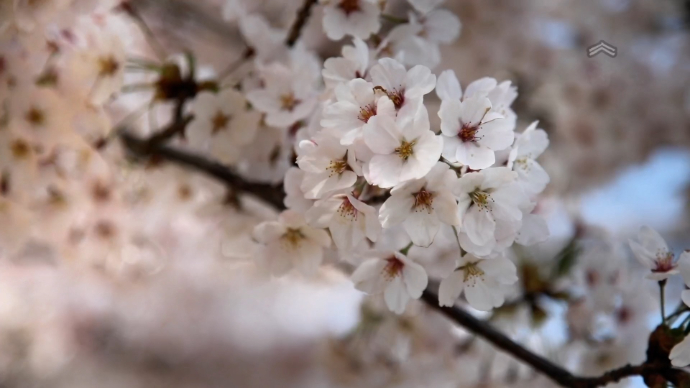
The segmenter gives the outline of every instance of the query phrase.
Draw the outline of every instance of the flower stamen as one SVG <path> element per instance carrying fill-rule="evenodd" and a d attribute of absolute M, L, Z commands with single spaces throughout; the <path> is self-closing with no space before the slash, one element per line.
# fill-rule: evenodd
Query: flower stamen
<path fill-rule="evenodd" d="M 413 194 L 415 198 L 414 201 L 414 207 L 415 211 L 419 211 L 424 208 L 428 213 L 431 213 L 433 209 L 433 193 L 429 192 L 423 187 L 419 192 Z"/>
<path fill-rule="evenodd" d="M 413 148 L 416 143 L 416 139 L 411 142 L 407 142 L 406 140 L 403 140 L 398 148 L 395 149 L 395 153 L 399 155 L 403 160 L 407 160 L 413 153 Z"/>
<path fill-rule="evenodd" d="M 389 281 L 401 275 L 404 267 L 404 263 L 394 256 L 389 258 L 385 259 L 387 263 L 383 269 L 383 275 L 386 280 Z"/>

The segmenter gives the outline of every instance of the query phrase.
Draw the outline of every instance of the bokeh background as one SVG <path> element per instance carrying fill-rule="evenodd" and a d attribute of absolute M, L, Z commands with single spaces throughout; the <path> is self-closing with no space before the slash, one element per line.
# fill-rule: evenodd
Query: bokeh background
<path fill-rule="evenodd" d="M 332 386 L 393 387 L 547 386 L 549 382 L 458 330 L 456 339 L 449 341 L 450 323 L 421 306 L 413 306 L 405 317 L 380 317 L 374 308 L 361 307 L 362 297 L 339 270 L 327 267 L 319 280 L 287 279 L 268 283 L 248 265 L 225 260 L 180 241 L 167 241 L 178 248 L 165 266 L 152 265 L 154 276 L 115 281 L 63 268 L 33 252 L 18 262 L 0 263 L 0 387 L 328 387 Z M 434 71 L 453 69 L 463 85 L 484 76 L 513 81 L 520 94 L 514 105 L 520 130 L 536 119 L 549 135 L 551 145 L 540 161 L 552 179 L 538 208 L 548 219 L 553 238 L 528 253 L 536 257 L 553 258 L 574 235 L 624 242 L 646 223 L 661 232 L 676 252 L 690 247 L 690 3 L 680 0 L 447 0 L 444 5 L 458 16 L 463 24 L 459 41 L 442 47 L 442 62 Z M 192 48 L 200 62 L 220 70 L 241 56 L 244 48 L 236 21 L 227 12 L 225 0 L 140 0 L 131 2 L 170 53 Z M 555 304 L 544 309 L 551 318 L 541 327 L 512 331 L 511 323 L 524 319 L 514 316 L 497 324 L 524 343 L 584 373 L 594 374 L 644 357 L 645 341 L 629 346 L 608 341 L 583 351 L 578 363 L 572 365 L 555 350 L 568 345 L 568 318 L 577 308 Z M 301 0 L 227 0 L 235 6 L 263 14 L 275 28 L 288 28 Z M 341 43 L 327 41 L 321 30 L 321 14 L 317 6 L 303 34 L 303 43 L 323 57 L 339 55 Z M 656 289 L 637 284 L 635 308 L 649 314 L 649 329 L 658 321 Z M 606 256 L 583 260 L 585 267 L 638 266 L 623 246 L 624 261 L 611 263 Z M 618 56 L 587 57 L 586 48 L 602 39 L 618 48 Z M 177 220 L 177 231 L 183 230 L 191 239 L 205 238 L 192 221 Z M 221 250 L 227 258 L 236 255 L 246 241 L 226 241 Z M 679 281 L 669 285 L 669 305 L 676 306 L 682 285 Z M 391 1 L 390 14 L 405 15 L 408 5 Z M 201 181 L 213 191 L 216 183 L 186 176 L 182 179 Z M 222 227 L 242 229 L 242 220 Z M 634 285 L 641 280 L 631 276 L 622 280 Z M 431 94 L 429 111 L 439 102 Z M 439 120 L 432 115 L 432 128 Z"/>

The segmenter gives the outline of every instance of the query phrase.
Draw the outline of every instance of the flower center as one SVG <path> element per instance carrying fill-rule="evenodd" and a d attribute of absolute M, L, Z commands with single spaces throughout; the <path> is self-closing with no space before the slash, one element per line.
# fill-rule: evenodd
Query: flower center
<path fill-rule="evenodd" d="M 360 108 L 358 119 L 366 123 L 368 122 L 371 117 L 375 116 L 377 112 L 377 108 L 375 104 L 373 103 L 368 105 L 364 107 Z"/>
<path fill-rule="evenodd" d="M 119 63 L 115 59 L 112 55 L 105 57 L 98 57 L 99 76 L 113 76 L 117 72 L 120 67 Z"/>
<path fill-rule="evenodd" d="M 389 91 L 381 86 L 375 86 L 373 91 L 380 91 L 386 94 L 386 96 L 393 102 L 397 111 L 401 108 L 405 101 L 404 93 L 406 89 L 402 88 L 400 90 L 396 89 Z"/>
<path fill-rule="evenodd" d="M 401 275 L 404 267 L 404 263 L 400 260 L 393 256 L 384 260 L 387 262 L 383 270 L 383 275 L 385 279 L 389 281 Z"/>
<path fill-rule="evenodd" d="M 352 13 L 360 10 L 359 0 L 341 0 L 338 6 L 348 16 Z"/>
<path fill-rule="evenodd" d="M 218 110 L 214 117 L 213 117 L 211 121 L 212 123 L 212 134 L 215 134 L 222 130 L 226 129 L 227 124 L 230 120 L 230 116 L 223 113 L 222 111 Z"/>
<path fill-rule="evenodd" d="M 423 187 L 420 191 L 414 194 L 415 199 L 414 200 L 414 207 L 415 211 L 419 211 L 424 208 L 428 213 L 431 213 L 433 209 L 433 193 L 429 192 Z"/>
<path fill-rule="evenodd" d="M 357 219 L 358 211 L 352 204 L 347 196 L 345 196 L 342 202 L 337 211 L 337 212 L 341 217 L 352 221 Z"/>
<path fill-rule="evenodd" d="M 345 158 L 338 160 L 331 160 L 328 167 L 326 169 L 330 171 L 329 176 L 330 177 L 331 177 L 337 174 L 337 175 L 341 175 L 342 173 L 348 169 L 348 165 L 347 161 Z"/>
<path fill-rule="evenodd" d="M 33 126 L 40 126 L 44 124 L 46 120 L 46 116 L 44 112 L 40 109 L 36 107 L 31 107 L 25 115 L 25 119 Z"/>
<path fill-rule="evenodd" d="M 479 191 L 479 189 L 478 189 L 468 194 L 470 197 L 475 205 L 479 207 L 480 209 L 488 207 L 489 201 L 493 202 L 493 200 L 489 194 L 485 192 Z"/>
<path fill-rule="evenodd" d="M 288 93 L 280 96 L 281 108 L 283 110 L 288 110 L 286 111 L 292 112 L 296 106 L 297 105 L 301 102 L 300 100 L 296 99 L 293 93 Z"/>
<path fill-rule="evenodd" d="M 470 287 L 474 287 L 478 278 L 483 279 L 484 271 L 479 268 L 476 263 L 469 263 L 459 268 L 459 269 L 464 271 L 464 275 L 463 279 L 466 284 Z"/>
<path fill-rule="evenodd" d="M 464 142 L 474 142 L 477 140 L 476 133 L 478 131 L 478 127 L 476 126 L 471 126 L 467 124 L 464 124 L 460 130 L 458 134 L 458 137 Z"/>
<path fill-rule="evenodd" d="M 10 147 L 13 157 L 18 160 L 27 158 L 30 155 L 31 149 L 30 145 L 25 141 L 21 139 L 16 139 L 18 140 L 13 141 Z"/>
<path fill-rule="evenodd" d="M 416 139 L 411 142 L 407 142 L 406 140 L 403 140 L 398 148 L 395 149 L 395 153 L 399 155 L 403 160 L 407 160 L 413 153 L 413 148 L 416 143 Z"/>
<path fill-rule="evenodd" d="M 307 237 L 302 233 L 300 229 L 291 228 L 287 228 L 286 232 L 282 235 L 281 239 L 292 248 L 297 248 L 302 240 Z"/>
<path fill-rule="evenodd" d="M 658 252 L 657 251 L 656 260 L 656 267 L 651 272 L 661 272 L 661 273 L 670 271 L 674 269 L 676 265 L 673 261 L 674 253 L 663 250 Z"/>

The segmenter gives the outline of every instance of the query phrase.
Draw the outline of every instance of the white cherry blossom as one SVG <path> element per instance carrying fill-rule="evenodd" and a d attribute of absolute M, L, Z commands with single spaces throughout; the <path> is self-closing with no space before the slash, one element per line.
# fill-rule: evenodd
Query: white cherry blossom
<path fill-rule="evenodd" d="M 495 163 L 495 151 L 499 151 L 507 148 L 513 143 L 514 135 L 513 129 L 507 121 L 498 113 L 491 111 L 491 103 L 487 97 L 472 97 L 462 101 L 454 99 L 443 100 L 438 115 L 441 120 L 441 129 L 444 140 L 443 156 L 451 162 L 457 162 L 467 165 L 472 169 L 484 169 Z"/>
<path fill-rule="evenodd" d="M 415 66 L 408 70 L 399 62 L 390 58 L 381 58 L 370 70 L 371 79 L 376 88 L 380 89 L 392 100 L 399 115 L 412 117 L 423 103 L 423 97 L 434 89 L 436 82 L 436 78 L 427 67 L 420 65 Z"/>
<path fill-rule="evenodd" d="M 314 110 L 318 102 L 312 80 L 301 72 L 293 71 L 289 68 L 279 63 L 274 63 L 261 68 L 260 72 L 263 83 L 263 87 L 247 92 L 246 97 L 254 108 L 266 114 L 265 120 L 268 125 L 279 127 L 288 127 L 300 120 L 307 118 Z"/>
<path fill-rule="evenodd" d="M 428 283 L 428 277 L 424 268 L 399 252 L 372 252 L 369 259 L 363 262 L 353 273 L 351 277 L 357 289 L 368 294 L 377 294 L 384 293 L 384 299 L 389 309 L 398 314 L 403 313 L 409 300 L 420 298 Z"/>
<path fill-rule="evenodd" d="M 536 128 L 538 122 L 535 121 L 527 127 L 523 133 L 518 136 L 509 155 L 507 167 L 518 173 L 518 181 L 526 192 L 532 194 L 536 194 L 542 192 L 550 180 L 548 174 L 536 160 L 544 151 L 548 146 L 549 143 L 548 136 L 545 131 Z"/>
<path fill-rule="evenodd" d="M 457 215 L 457 203 L 450 189 L 451 183 L 457 179 L 454 171 L 450 170 L 448 164 L 438 162 L 424 178 L 404 182 L 391 190 L 391 195 L 382 206 L 380 210 L 380 218 L 384 228 L 388 228 L 401 223 L 410 238 L 415 245 L 427 247 L 432 243 L 442 223 L 455 226 L 461 224 Z"/>
<path fill-rule="evenodd" d="M 463 291 L 470 306 L 478 310 L 487 311 L 502 305 L 505 299 L 505 291 L 504 286 L 512 285 L 517 281 L 516 268 L 513 262 L 503 256 L 497 256 L 481 258 L 468 253 L 459 259 L 455 271 L 441 281 L 439 292 L 439 302 L 441 306 L 452 306 Z"/>
<path fill-rule="evenodd" d="M 640 263 L 651 271 L 645 276 L 649 279 L 660 281 L 669 278 L 670 276 L 680 273 L 674 260 L 674 254 L 669 249 L 664 239 L 654 230 L 647 226 L 642 226 L 639 231 L 637 240 L 629 240 L 630 247 L 633 253 Z"/>
<path fill-rule="evenodd" d="M 332 57 L 325 60 L 323 67 L 322 73 L 325 85 L 328 89 L 332 89 L 341 83 L 345 83 L 356 78 L 366 78 L 370 60 L 370 51 L 366 43 L 362 40 L 358 38 L 353 38 L 353 46 L 348 45 L 344 45 L 341 51 L 342 57 Z"/>
<path fill-rule="evenodd" d="M 328 133 L 322 132 L 314 139 L 301 142 L 300 147 L 305 153 L 296 159 L 299 167 L 306 172 L 301 187 L 307 198 L 313 199 L 320 198 L 330 192 L 350 187 L 354 184 L 361 170 L 356 160 L 354 151 L 340 144 L 339 139 Z"/>
<path fill-rule="evenodd" d="M 472 252 L 477 252 L 477 246 L 495 243 L 497 239 L 506 233 L 514 236 L 522 218 L 521 206 L 525 199 L 516 183 L 517 174 L 504 167 L 498 167 L 465 174 L 454 184 L 454 193 L 458 201 L 458 214 L 462 222 L 461 230 L 475 246 L 471 247 L 462 247 Z"/>
<path fill-rule="evenodd" d="M 309 226 L 302 215 L 291 210 L 285 210 L 279 217 L 277 221 L 264 222 L 256 226 L 253 234 L 255 239 L 264 246 L 258 258 L 258 264 L 276 276 L 280 276 L 295 268 L 306 275 L 314 274 L 323 260 L 323 249 L 330 246 L 331 240 L 326 231 Z"/>
<path fill-rule="evenodd" d="M 372 34 L 376 33 L 380 28 L 380 22 L 379 17 L 381 12 L 378 3 L 374 0 L 320 0 L 324 4 L 323 17 L 323 29 L 330 40 L 340 40 L 346 35 L 350 35 L 362 39 L 367 39 Z"/>
<path fill-rule="evenodd" d="M 330 230 L 332 239 L 338 249 L 347 251 L 357 247 L 365 238 L 375 242 L 382 231 L 376 209 L 359 200 L 351 193 L 341 193 L 316 201 L 315 205 L 304 215 L 311 224 L 320 227 L 326 227 Z"/>
<path fill-rule="evenodd" d="M 370 182 L 384 188 L 389 188 L 407 180 L 421 178 L 429 172 L 439 159 L 443 145 L 441 137 L 434 134 L 429 128 L 429 122 L 426 110 L 423 106 L 413 119 L 400 116 L 395 120 L 387 116 L 376 116 L 371 119 L 371 124 L 364 128 L 364 141 L 374 154 L 368 164 L 368 171 Z"/>
<path fill-rule="evenodd" d="M 225 89 L 218 93 L 206 92 L 199 93 L 191 104 L 191 109 L 194 114 L 194 118 L 190 123 L 186 131 L 186 136 L 191 147 L 204 151 L 210 151 L 211 155 L 226 163 L 233 163 L 238 160 L 244 147 L 254 140 L 261 118 L 260 112 L 247 108 L 246 100 L 242 94 L 232 89 Z"/>
<path fill-rule="evenodd" d="M 362 136 L 362 130 L 374 116 L 383 115 L 394 118 L 396 114 L 394 103 L 386 96 L 377 96 L 374 91 L 373 84 L 360 78 L 338 85 L 335 89 L 335 102 L 324 107 L 321 125 L 326 128 L 331 128 L 341 136 L 341 144 L 349 145 Z"/>

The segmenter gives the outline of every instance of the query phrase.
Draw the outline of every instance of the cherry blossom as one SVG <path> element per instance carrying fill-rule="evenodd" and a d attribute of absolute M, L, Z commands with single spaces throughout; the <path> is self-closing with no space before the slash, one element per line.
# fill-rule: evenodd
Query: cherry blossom
<path fill-rule="evenodd" d="M 414 115 L 422 104 L 424 96 L 433 90 L 436 83 L 436 78 L 427 67 L 418 65 L 406 70 L 404 65 L 393 59 L 389 58 L 382 58 L 369 70 L 371 77 L 372 83 L 392 100 L 399 115 L 407 117 Z"/>
<path fill-rule="evenodd" d="M 633 253 L 640 263 L 651 271 L 645 276 L 649 279 L 661 281 L 671 276 L 680 273 L 674 260 L 674 254 L 669 249 L 663 238 L 654 230 L 647 226 L 642 226 L 639 231 L 637 240 L 629 240 L 630 247 Z"/>
<path fill-rule="evenodd" d="M 239 159 L 243 148 L 251 142 L 256 134 L 261 116 L 260 112 L 246 108 L 246 100 L 242 94 L 232 89 L 225 89 L 216 94 L 211 92 L 203 92 L 196 96 L 191 105 L 191 109 L 194 114 L 194 118 L 189 125 L 186 134 L 190 145 L 197 149 L 210 151 L 213 156 L 226 163 L 233 163 Z"/>
<path fill-rule="evenodd" d="M 517 174 L 504 167 L 498 167 L 465 174 L 455 183 L 453 189 L 458 201 L 458 215 L 462 221 L 461 230 L 475 246 L 471 248 L 463 248 L 476 252 L 479 246 L 495 243 L 502 232 L 517 232 L 512 227 L 522 219 L 522 213 L 520 206 L 525 199 L 516 188 Z"/>
<path fill-rule="evenodd" d="M 379 18 L 380 12 L 380 8 L 375 0 L 320 0 L 324 4 L 323 29 L 330 40 L 340 40 L 346 35 L 351 35 L 360 39 L 366 39 L 372 34 L 376 33 L 380 28 L 380 23 Z"/>
<path fill-rule="evenodd" d="M 279 217 L 277 221 L 264 222 L 255 227 L 253 235 L 256 240 L 264 246 L 258 258 L 258 264 L 277 276 L 283 275 L 293 268 L 297 269 L 305 275 L 313 275 L 318 268 L 323 258 L 323 249 L 330 247 L 331 239 L 323 229 L 317 229 L 308 225 L 302 215 L 291 210 L 285 210 Z"/>
<path fill-rule="evenodd" d="M 407 181 L 397 186 L 391 191 L 391 195 L 381 207 L 380 216 L 383 227 L 387 228 L 401 223 L 414 244 L 420 246 L 429 246 L 433 241 L 442 223 L 453 226 L 461 224 L 457 214 L 457 203 L 450 189 L 453 181 L 457 179 L 454 172 L 445 163 L 437 163 L 424 178 Z"/>
<path fill-rule="evenodd" d="M 246 99 L 259 111 L 266 113 L 265 121 L 268 125 L 279 127 L 288 127 L 305 118 L 313 111 L 317 103 L 315 92 L 311 79 L 300 75 L 304 73 L 293 71 L 289 68 L 279 63 L 274 63 L 261 68 L 261 76 L 264 86 L 246 93 Z"/>
<path fill-rule="evenodd" d="M 358 38 L 353 38 L 353 46 L 347 45 L 343 46 L 341 52 L 342 57 L 333 57 L 329 58 L 324 61 L 322 75 L 327 88 L 331 89 L 342 83 L 345 83 L 356 78 L 366 78 L 370 61 L 370 50 L 364 41 Z"/>
<path fill-rule="evenodd" d="M 354 151 L 340 144 L 337 138 L 327 133 L 322 133 L 313 140 L 301 142 L 301 148 L 309 147 L 311 151 L 305 151 L 304 155 L 300 156 L 297 161 L 299 167 L 305 171 L 305 176 L 301 186 L 307 198 L 313 199 L 320 198 L 330 192 L 350 187 L 355 183 L 360 169 L 355 157 Z"/>
<path fill-rule="evenodd" d="M 467 165 L 473 169 L 484 169 L 495 163 L 495 152 L 505 149 L 513 143 L 514 137 L 513 129 L 500 114 L 493 112 L 490 100 L 484 97 L 472 97 L 461 101 L 455 99 L 449 100 L 443 100 L 438 114 L 441 119 L 441 129 L 444 140 L 443 156 L 451 162 L 457 162 Z"/>
<path fill-rule="evenodd" d="M 456 300 L 463 292 L 469 304 L 477 310 L 487 311 L 502 305 L 505 299 L 505 286 L 511 285 L 517 281 L 516 268 L 512 261 L 502 256 L 480 258 L 471 254 L 466 254 L 458 260 L 456 269 L 447 277 L 442 280 L 439 290 L 439 301 L 441 306 L 453 306 Z"/>
<path fill-rule="evenodd" d="M 341 136 L 341 144 L 350 145 L 357 139 L 361 138 L 363 127 L 368 124 L 370 120 L 378 115 L 383 115 L 394 118 L 396 114 L 393 102 L 386 96 L 375 96 L 373 84 L 358 77 L 346 84 L 339 84 L 335 89 L 336 102 L 325 107 L 321 124 L 324 128 L 331 128 Z"/>
<path fill-rule="evenodd" d="M 374 243 L 382 231 L 376 209 L 357 199 L 351 192 L 344 194 L 338 194 L 316 201 L 313 207 L 305 213 L 305 217 L 314 225 L 320 227 L 327 227 L 335 244 L 338 249 L 347 251 L 356 248 L 366 237 Z"/>
<path fill-rule="evenodd" d="M 371 119 L 371 124 L 364 129 L 364 141 L 374 154 L 368 164 L 369 178 L 372 183 L 381 187 L 389 188 L 407 180 L 421 178 L 429 172 L 439 159 L 443 145 L 443 141 L 440 136 L 436 136 L 429 128 L 429 122 L 426 110 L 423 106 L 412 119 L 399 115 L 396 121 L 387 116 L 376 116 Z"/>
<path fill-rule="evenodd" d="M 548 135 L 541 129 L 537 129 L 537 122 L 534 122 L 527 127 L 523 133 L 518 136 L 509 155 L 507 167 L 518 173 L 518 180 L 526 192 L 533 194 L 539 193 L 544 190 L 550 179 L 547 173 L 535 159 L 542 154 L 548 146 Z"/>
<path fill-rule="evenodd" d="M 386 304 L 390 310 L 398 314 L 403 313 L 409 300 L 420 298 L 428 283 L 428 277 L 423 267 L 399 252 L 372 252 L 367 260 L 362 263 L 353 273 L 351 278 L 357 289 L 368 294 L 378 294 L 383 293 Z"/>

